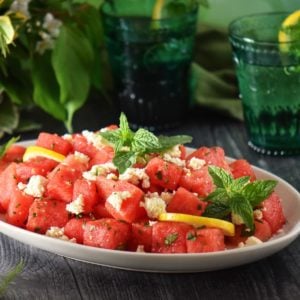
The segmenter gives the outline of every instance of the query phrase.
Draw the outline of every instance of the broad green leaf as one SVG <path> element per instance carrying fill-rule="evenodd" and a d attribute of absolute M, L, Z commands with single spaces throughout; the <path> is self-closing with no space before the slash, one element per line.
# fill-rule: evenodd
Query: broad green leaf
<path fill-rule="evenodd" d="M 223 169 L 212 165 L 208 167 L 209 173 L 213 179 L 214 184 L 218 187 L 221 188 L 227 188 L 232 184 L 233 180 L 232 176 Z"/>
<path fill-rule="evenodd" d="M 124 173 L 126 169 L 130 167 L 135 163 L 137 159 L 137 155 L 136 153 L 131 151 L 127 152 L 123 151 L 120 151 L 115 154 L 113 161 L 114 164 L 117 168 L 120 174 Z"/>
<path fill-rule="evenodd" d="M 235 179 L 233 185 L 232 183 L 231 187 L 234 192 L 239 192 L 244 189 L 246 185 L 250 182 L 250 178 L 249 176 L 245 176 L 243 177 L 242 177 Z"/>
<path fill-rule="evenodd" d="M 16 132 L 20 133 L 23 132 L 33 131 L 40 130 L 42 128 L 42 124 L 38 123 L 35 122 L 30 119 L 27 119 L 21 118 L 19 122 L 17 129 L 16 127 Z"/>
<path fill-rule="evenodd" d="M 58 120 L 65 121 L 67 120 L 67 114 L 66 109 L 63 104 L 59 102 L 60 93 L 59 88 L 51 62 L 50 52 L 46 52 L 43 56 L 37 54 L 33 60 L 32 71 L 32 75 L 34 87 L 34 94 L 33 92 L 34 101 L 38 106 Z"/>
<path fill-rule="evenodd" d="M 159 140 L 154 134 L 145 129 L 141 128 L 135 134 L 133 138 L 132 145 L 132 150 L 138 152 L 145 152 L 150 150 L 148 149 L 152 149 L 150 151 L 157 149 L 159 149 L 160 145 Z"/>
<path fill-rule="evenodd" d="M 89 41 L 81 31 L 74 27 L 63 25 L 59 36 L 56 42 L 52 55 L 52 62 L 56 77 L 60 87 L 60 101 L 65 107 L 68 113 L 67 117 L 66 126 L 70 132 L 72 129 L 72 120 L 74 113 L 86 102 L 90 87 L 90 76 L 94 55 L 92 47 Z"/>
<path fill-rule="evenodd" d="M 250 201 L 245 200 L 247 199 L 241 195 L 235 194 L 230 200 L 229 205 L 233 213 L 240 216 L 243 220 L 245 224 L 251 231 L 251 233 L 254 229 L 254 226 L 253 209 L 249 202 Z"/>
<path fill-rule="evenodd" d="M 14 137 L 9 140 L 9 141 L 2 145 L 0 145 L 0 159 L 4 156 L 6 152 L 9 148 L 9 147 L 15 143 L 19 140 L 19 137 Z"/>
<path fill-rule="evenodd" d="M 248 184 L 243 191 L 243 193 L 244 197 L 248 200 L 253 207 L 257 206 L 258 205 L 264 200 L 269 197 L 274 190 L 275 186 L 276 186 L 277 182 L 273 180 L 259 180 Z"/>
<path fill-rule="evenodd" d="M 193 138 L 191 136 L 185 135 L 178 135 L 174 136 L 158 136 L 159 141 L 162 147 L 162 148 L 167 149 L 179 144 L 182 144 L 191 143 Z"/>
<path fill-rule="evenodd" d="M 13 132 L 17 127 L 19 123 L 19 112 L 17 108 L 10 100 L 5 97 L 0 103 L 0 138 L 5 133 L 12 134 Z M 1 94 L 0 97 L 1 99 Z"/>
<path fill-rule="evenodd" d="M 116 129 L 118 130 L 112 130 L 98 133 L 109 142 L 113 144 L 117 144 L 115 143 L 119 142 L 121 133 L 120 130 L 121 129 Z"/>
<path fill-rule="evenodd" d="M 230 214 L 231 210 L 228 204 L 221 202 L 217 201 L 212 203 L 207 206 L 205 211 L 203 214 L 203 216 L 215 218 L 223 219 Z"/>
<path fill-rule="evenodd" d="M 215 202 L 219 202 L 224 203 L 228 202 L 229 199 L 228 194 L 225 189 L 221 188 L 217 188 L 205 198 L 205 201 Z"/>

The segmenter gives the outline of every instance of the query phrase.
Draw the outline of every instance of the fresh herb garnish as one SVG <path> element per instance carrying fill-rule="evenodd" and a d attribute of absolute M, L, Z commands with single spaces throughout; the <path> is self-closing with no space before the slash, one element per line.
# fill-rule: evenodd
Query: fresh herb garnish
<path fill-rule="evenodd" d="M 141 128 L 135 132 L 130 129 L 127 119 L 124 113 L 121 113 L 120 120 L 119 129 L 98 133 L 114 146 L 115 154 L 113 161 L 119 172 L 120 173 L 124 173 L 126 169 L 136 163 L 138 158 L 143 157 L 147 154 L 155 152 L 162 152 L 176 145 L 188 143 L 192 141 L 192 137 L 186 135 L 170 136 L 172 137 L 164 136 L 156 136 L 148 130 Z"/>
<path fill-rule="evenodd" d="M 223 219 L 231 213 L 234 213 L 242 218 L 247 228 L 249 228 L 252 233 L 254 229 L 254 225 L 253 208 L 260 204 L 264 200 L 272 193 L 277 183 L 275 180 L 258 180 L 250 183 L 250 177 L 246 176 L 235 179 L 227 172 L 223 169 L 215 166 L 209 166 L 209 173 L 212 178 L 216 188 L 205 200 L 210 202 L 203 215 L 210 217 L 219 218 Z"/>
<path fill-rule="evenodd" d="M 19 137 L 12 137 L 9 141 L 2 145 L 0 145 L 0 159 L 4 156 L 6 152 L 12 144 L 16 143 L 19 139 Z"/>
<path fill-rule="evenodd" d="M 165 245 L 171 245 L 176 241 L 178 237 L 178 233 L 172 233 L 168 235 L 167 235 L 164 240 Z"/>
<path fill-rule="evenodd" d="M 15 279 L 17 275 L 19 275 L 22 271 L 24 267 L 24 265 L 22 261 L 17 265 L 5 276 L 0 284 L 0 296 L 3 295 L 6 290 L 11 282 Z"/>

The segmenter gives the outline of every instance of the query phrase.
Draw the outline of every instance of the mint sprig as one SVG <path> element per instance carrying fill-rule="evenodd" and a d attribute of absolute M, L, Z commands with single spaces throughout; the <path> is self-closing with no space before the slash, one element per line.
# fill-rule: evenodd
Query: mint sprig
<path fill-rule="evenodd" d="M 269 197 L 272 192 L 273 192 L 277 182 L 273 180 L 257 180 L 253 182 L 250 182 L 250 177 L 246 176 L 235 179 L 227 172 L 223 169 L 215 166 L 209 166 L 209 173 L 212 178 L 216 188 L 205 200 L 210 202 L 203 214 L 208 217 L 220 218 L 222 219 L 226 217 L 231 213 L 238 215 L 242 218 L 246 226 L 252 233 L 254 230 L 254 225 L 253 208 L 260 204 L 264 200 Z"/>
<path fill-rule="evenodd" d="M 11 145 L 15 143 L 19 140 L 20 137 L 12 137 L 11 139 L 4 144 L 2 145 L 0 145 L 0 160 L 3 157 Z"/>
<path fill-rule="evenodd" d="M 172 137 L 164 136 L 158 136 L 158 137 L 148 130 L 141 128 L 135 132 L 130 129 L 128 121 L 124 113 L 121 112 L 119 128 L 111 131 L 101 132 L 99 134 L 114 146 L 115 154 L 113 161 L 119 172 L 120 173 L 124 173 L 126 169 L 134 165 L 139 157 L 144 158 L 146 154 L 157 152 L 158 153 L 162 152 L 176 145 L 188 143 L 192 141 L 192 137 L 186 135 L 170 136 Z"/>

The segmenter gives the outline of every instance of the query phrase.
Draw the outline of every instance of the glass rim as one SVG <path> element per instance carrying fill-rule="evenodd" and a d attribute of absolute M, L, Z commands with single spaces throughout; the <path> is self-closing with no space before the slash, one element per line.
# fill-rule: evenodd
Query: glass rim
<path fill-rule="evenodd" d="M 199 7 L 199 2 L 200 1 L 196 0 L 192 5 L 191 9 L 190 9 L 182 15 L 173 17 L 163 17 L 159 19 L 155 19 L 153 20 L 149 15 L 150 19 L 145 19 L 144 22 L 147 23 L 151 22 L 152 23 L 165 23 L 169 21 L 179 21 L 186 18 L 188 15 L 192 15 L 198 11 Z M 101 4 L 100 8 L 100 12 L 102 15 L 110 17 L 110 18 L 118 20 L 123 19 L 123 20 L 128 19 L 128 20 L 132 19 L 132 16 L 124 16 L 111 13 L 104 11 L 104 7 L 111 4 L 106 1 L 105 1 Z"/>
<path fill-rule="evenodd" d="M 287 16 L 292 12 L 288 12 L 284 12 L 255 13 L 239 17 L 230 22 L 228 26 L 229 40 L 234 39 L 244 43 L 255 44 L 265 46 L 287 45 L 291 45 L 295 44 L 300 43 L 300 40 L 296 40 L 286 41 L 283 42 L 278 40 L 274 41 L 262 41 L 257 39 L 244 36 L 240 34 L 233 33 L 233 27 L 243 20 L 248 18 L 269 16 L 276 15 Z"/>

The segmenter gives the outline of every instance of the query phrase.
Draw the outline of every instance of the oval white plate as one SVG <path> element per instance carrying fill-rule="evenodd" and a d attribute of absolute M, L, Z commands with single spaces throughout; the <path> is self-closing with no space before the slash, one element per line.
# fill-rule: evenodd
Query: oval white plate
<path fill-rule="evenodd" d="M 284 248 L 297 238 L 300 232 L 300 195 L 290 184 L 273 174 L 256 167 L 253 167 L 256 174 L 259 179 L 273 179 L 278 181 L 276 191 L 283 200 L 283 207 L 287 222 L 282 231 L 270 240 L 262 244 L 241 248 L 211 253 L 191 254 L 162 254 L 140 253 L 103 249 L 76 244 L 56 239 L 28 231 L 11 225 L 4 222 L 4 215 L 0 216 L 0 232 L 12 238 L 29 245 L 66 257 L 94 264 L 130 270 L 153 272 L 172 272 L 176 273 L 189 272 L 202 272 L 223 269 L 253 262 L 268 256 Z M 31 140 L 20 144 L 27 146 L 33 143 Z"/>

